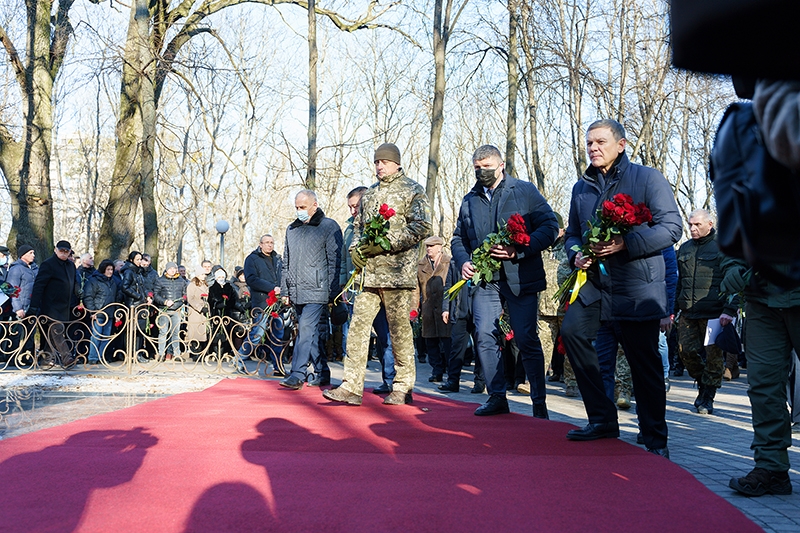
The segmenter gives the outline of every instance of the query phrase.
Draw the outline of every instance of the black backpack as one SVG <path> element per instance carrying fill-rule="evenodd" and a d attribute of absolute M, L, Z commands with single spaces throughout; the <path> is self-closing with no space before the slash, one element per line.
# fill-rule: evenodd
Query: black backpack
<path fill-rule="evenodd" d="M 738 102 L 730 105 L 722 118 L 710 159 L 710 177 L 713 182 L 718 218 L 717 238 L 721 251 L 729 256 L 746 260 L 762 277 L 780 287 L 789 289 L 800 285 L 800 229 L 795 227 L 800 213 L 800 176 L 771 157 L 765 146 L 751 103 Z"/>

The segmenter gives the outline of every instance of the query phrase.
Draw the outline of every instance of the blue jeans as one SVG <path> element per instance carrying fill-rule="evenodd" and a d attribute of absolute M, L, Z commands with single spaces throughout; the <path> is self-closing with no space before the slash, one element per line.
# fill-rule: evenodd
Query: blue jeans
<path fill-rule="evenodd" d="M 669 351 L 666 333 L 662 332 L 661 331 L 659 339 L 659 344 L 658 346 L 662 361 L 662 365 L 664 370 L 664 377 L 666 381 L 669 375 Z"/>
<path fill-rule="evenodd" d="M 276 358 L 281 356 L 279 342 L 283 339 L 284 331 L 284 327 L 283 320 L 279 317 L 273 317 L 268 313 L 262 313 L 253 316 L 253 325 L 248 335 L 240 347 L 239 352 L 240 357 L 247 357 L 255 353 L 259 346 L 268 351 L 274 367 L 277 368 L 276 363 Z M 271 329 L 271 334 L 267 335 L 262 346 L 262 337 L 269 326 Z"/>
<path fill-rule="evenodd" d="M 166 351 L 175 356 L 179 355 L 180 351 L 180 347 L 179 340 L 181 315 L 179 311 L 168 311 L 160 313 L 157 317 L 156 322 L 159 329 L 158 346 L 158 354 L 160 359 L 163 359 Z M 168 351 L 166 348 L 167 337 L 169 337 L 169 346 Z"/>
<path fill-rule="evenodd" d="M 291 375 L 305 382 L 308 375 L 308 367 L 309 363 L 313 364 L 315 374 L 323 376 L 330 373 L 326 361 L 321 357 L 318 339 L 318 326 L 325 304 L 316 303 L 296 305 L 298 317 L 298 334 L 295 344 L 293 353 Z"/>
<path fill-rule="evenodd" d="M 376 349 L 380 361 L 381 367 L 382 380 L 385 385 L 391 386 L 394 380 L 396 374 L 394 356 L 389 330 L 385 307 L 381 304 L 380 309 L 373 322 L 373 328 L 376 333 Z"/>
<path fill-rule="evenodd" d="M 92 340 L 91 338 L 88 362 L 93 363 L 99 362 L 109 342 L 108 338 L 111 333 L 113 324 L 111 316 L 102 312 L 96 314 L 92 323 Z"/>

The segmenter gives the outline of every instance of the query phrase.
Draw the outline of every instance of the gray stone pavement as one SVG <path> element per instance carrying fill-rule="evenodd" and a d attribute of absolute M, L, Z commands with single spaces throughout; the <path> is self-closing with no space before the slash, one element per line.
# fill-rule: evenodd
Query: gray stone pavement
<path fill-rule="evenodd" d="M 800 531 L 800 449 L 800 434 L 793 434 L 793 448 L 789 449 L 790 460 L 794 466 L 790 471 L 793 481 L 793 494 L 789 496 L 768 496 L 749 498 L 739 495 L 727 487 L 730 477 L 744 475 L 752 469 L 750 410 L 747 396 L 746 372 L 737 380 L 724 384 L 717 394 L 714 415 L 700 415 L 694 412 L 692 403 L 697 393 L 692 380 L 688 377 L 671 378 L 671 390 L 668 394 L 667 415 L 670 434 L 669 446 L 672 461 L 684 468 L 712 491 L 727 500 L 768 532 Z M 151 400 L 163 396 L 156 394 L 94 394 L 39 392 L 37 398 L 32 398 L 23 410 L 6 414 L 5 421 L 9 426 L 0 429 L 0 439 L 6 438 Z M 583 404 L 579 398 L 565 398 L 563 383 L 547 383 L 548 407 L 551 419 L 583 426 L 586 422 Z M 486 400 L 486 394 L 470 394 L 472 374 L 470 369 L 464 368 L 460 393 L 443 394 L 437 390 L 438 384 L 427 382 L 431 367 L 418 363 L 415 391 L 472 403 L 478 405 Z M 637 430 L 635 410 L 620 411 L 621 439 L 635 446 Z M 531 411 L 530 397 L 511 391 L 508 396 L 512 412 L 529 416 Z M 380 383 L 380 368 L 377 362 L 369 361 L 366 383 L 367 391 Z M 343 363 L 332 363 L 331 367 L 333 383 L 341 381 Z"/>

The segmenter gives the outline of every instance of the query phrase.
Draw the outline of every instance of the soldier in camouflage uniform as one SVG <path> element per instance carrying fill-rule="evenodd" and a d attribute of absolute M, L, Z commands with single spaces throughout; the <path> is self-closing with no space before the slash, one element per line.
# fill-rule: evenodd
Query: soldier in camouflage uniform
<path fill-rule="evenodd" d="M 417 284 L 417 266 L 419 243 L 431 234 L 431 218 L 429 205 L 423 187 L 405 175 L 400 165 L 400 151 L 394 144 L 386 143 L 377 148 L 374 158 L 378 182 L 371 186 L 362 198 L 360 213 L 357 217 L 350 251 L 354 266 L 363 272 L 363 291 L 356 296 L 347 342 L 347 351 L 342 384 L 338 388 L 324 391 L 323 396 L 328 400 L 360 406 L 362 399 L 370 333 L 373 321 L 383 303 L 386 311 L 394 353 L 396 373 L 392 391 L 384 400 L 384 404 L 403 404 L 412 402 L 412 390 L 416 378 L 412 329 L 409 319 L 413 292 Z M 387 252 L 376 245 L 359 242 L 365 223 L 378 213 L 382 203 L 397 211 L 389 220 L 390 226 L 387 236 L 392 248 Z"/>
<path fill-rule="evenodd" d="M 539 301 L 538 327 L 540 332 L 540 339 L 544 355 L 545 370 L 550 366 L 554 349 L 559 333 L 564 314 L 564 309 L 560 302 L 553 298 L 559 287 L 567 278 L 571 272 L 563 241 L 564 229 L 563 219 L 560 214 L 554 213 L 560 226 L 557 240 L 549 249 L 542 253 L 542 257 L 547 281 L 547 288 L 540 294 Z"/>

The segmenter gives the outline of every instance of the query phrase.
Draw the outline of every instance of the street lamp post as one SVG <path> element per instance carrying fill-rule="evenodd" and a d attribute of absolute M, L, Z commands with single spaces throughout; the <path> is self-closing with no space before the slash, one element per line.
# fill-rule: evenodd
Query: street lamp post
<path fill-rule="evenodd" d="M 220 235 L 219 255 L 220 261 L 220 265 L 224 267 L 224 243 L 225 233 L 231 228 L 228 222 L 224 220 L 221 220 L 216 223 L 216 230 Z"/>

